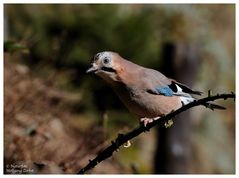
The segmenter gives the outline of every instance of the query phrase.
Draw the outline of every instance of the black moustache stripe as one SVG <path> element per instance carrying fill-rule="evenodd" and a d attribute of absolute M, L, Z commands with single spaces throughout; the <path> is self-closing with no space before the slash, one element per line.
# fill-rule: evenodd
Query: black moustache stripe
<path fill-rule="evenodd" d="M 115 72 L 117 71 L 112 68 L 107 67 L 103 67 L 100 69 L 108 72 Z"/>

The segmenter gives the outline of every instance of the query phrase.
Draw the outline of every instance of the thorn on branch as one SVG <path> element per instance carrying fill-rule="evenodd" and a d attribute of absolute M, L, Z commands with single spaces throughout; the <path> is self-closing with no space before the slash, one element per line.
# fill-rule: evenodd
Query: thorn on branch
<path fill-rule="evenodd" d="M 119 140 L 116 139 L 115 141 L 111 141 L 111 145 L 113 146 L 115 151 L 118 152 L 119 150 Z"/>
<path fill-rule="evenodd" d="M 144 132 L 149 132 L 150 130 L 150 128 L 146 126 L 143 125 L 144 129 Z"/>
<path fill-rule="evenodd" d="M 208 97 L 211 97 L 211 90 L 208 90 Z"/>
<path fill-rule="evenodd" d="M 117 148 L 117 145 L 115 141 L 111 141 L 112 146 L 116 148 Z"/>
<path fill-rule="evenodd" d="M 124 137 L 124 134 L 120 133 L 119 133 L 116 139 L 116 142 L 120 140 L 120 139 Z"/>
<path fill-rule="evenodd" d="M 89 162 L 89 164 L 93 165 L 91 166 L 94 167 L 97 165 L 97 162 L 90 159 Z"/>

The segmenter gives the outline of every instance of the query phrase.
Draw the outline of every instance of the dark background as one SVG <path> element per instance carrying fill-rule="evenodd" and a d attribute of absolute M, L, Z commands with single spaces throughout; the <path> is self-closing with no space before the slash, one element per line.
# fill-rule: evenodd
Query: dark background
<path fill-rule="evenodd" d="M 231 4 L 223 5 L 157 4 L 148 5 L 136 4 L 93 5 L 81 4 L 67 5 L 59 4 L 51 5 L 23 4 L 19 5 L 5 4 L 4 9 L 4 169 L 7 174 L 23 170 L 21 166 L 8 170 L 9 166 L 16 165 L 23 165 L 35 173 L 75 173 L 81 168 L 101 150 L 107 146 L 118 134 L 126 132 L 137 126 L 138 122 L 135 116 L 129 113 L 113 92 L 101 79 L 84 73 L 90 65 L 91 57 L 98 52 L 105 51 L 115 51 L 125 58 L 143 66 L 153 68 L 194 88 L 204 92 L 205 97 L 210 88 L 213 94 L 225 92 L 235 91 L 235 5 Z M 167 129 L 155 128 L 133 140 L 131 148 L 122 148 L 109 159 L 101 163 L 89 173 L 197 173 L 224 173 L 231 174 L 235 173 L 235 106 L 234 101 L 225 100 L 218 103 L 227 107 L 226 111 L 211 111 L 202 107 L 194 108 L 189 112 L 181 114 L 172 127 Z"/>

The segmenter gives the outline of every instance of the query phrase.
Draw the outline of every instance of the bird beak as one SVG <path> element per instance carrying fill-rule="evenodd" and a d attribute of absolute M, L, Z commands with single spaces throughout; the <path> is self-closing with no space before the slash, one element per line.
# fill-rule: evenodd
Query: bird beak
<path fill-rule="evenodd" d="M 89 68 L 86 72 L 87 73 L 95 73 L 98 69 L 97 70 L 96 66 L 92 65 L 93 66 Z"/>

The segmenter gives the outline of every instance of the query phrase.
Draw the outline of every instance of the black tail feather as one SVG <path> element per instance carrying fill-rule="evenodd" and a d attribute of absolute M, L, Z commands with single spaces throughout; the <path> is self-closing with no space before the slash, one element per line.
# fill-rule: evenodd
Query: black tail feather
<path fill-rule="evenodd" d="M 191 94 L 200 95 L 202 94 L 202 92 L 193 90 L 187 86 L 178 82 L 174 81 L 171 82 L 173 83 L 169 86 L 173 91 L 176 90 L 177 87 L 174 85 L 177 85 L 181 88 L 183 92 Z M 173 88 L 175 89 L 172 89 Z"/>

